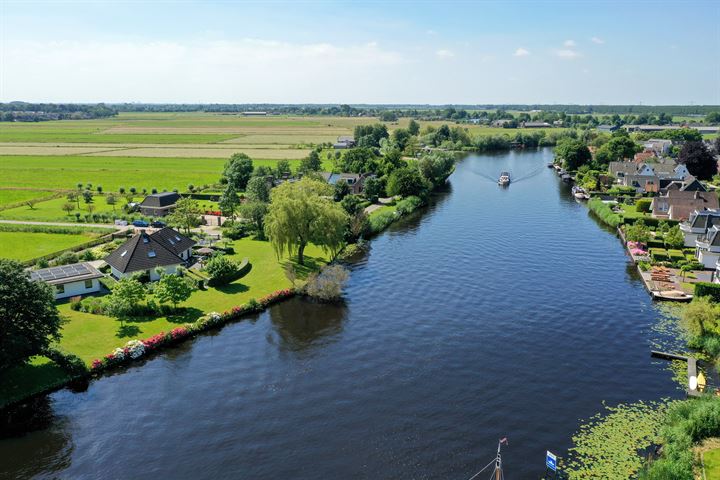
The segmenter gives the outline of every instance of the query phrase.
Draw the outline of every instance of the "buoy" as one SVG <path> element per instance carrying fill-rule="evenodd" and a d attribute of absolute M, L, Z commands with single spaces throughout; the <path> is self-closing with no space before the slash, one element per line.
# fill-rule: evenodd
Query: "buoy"
<path fill-rule="evenodd" d="M 698 380 L 696 376 L 691 376 L 689 379 L 689 389 L 692 391 L 697 390 L 698 382 Z"/>

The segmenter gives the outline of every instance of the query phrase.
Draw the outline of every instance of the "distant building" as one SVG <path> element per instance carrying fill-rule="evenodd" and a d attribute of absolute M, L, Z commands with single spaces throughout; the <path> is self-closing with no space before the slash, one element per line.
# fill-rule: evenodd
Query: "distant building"
<path fill-rule="evenodd" d="M 642 144 L 645 149 L 654 151 L 658 156 L 665 155 L 669 153 L 672 146 L 672 141 L 664 139 L 649 139 Z"/>
<path fill-rule="evenodd" d="M 514 120 L 507 119 L 499 119 L 491 122 L 491 126 L 505 128 L 503 127 L 507 124 L 511 124 Z"/>
<path fill-rule="evenodd" d="M 98 292 L 101 288 L 99 280 L 103 275 L 97 269 L 87 262 L 66 265 L 35 270 L 30 272 L 30 278 L 35 281 L 42 281 L 54 287 L 55 299 L 59 299 L 88 294 Z"/>
<path fill-rule="evenodd" d="M 521 127 L 524 128 L 550 128 L 553 126 L 552 125 L 546 122 L 527 121 L 521 123 Z"/>
<path fill-rule="evenodd" d="M 642 152 L 636 153 L 634 157 L 634 163 L 645 163 L 649 161 L 655 160 L 657 157 L 656 153 L 651 149 L 646 149 Z"/>
<path fill-rule="evenodd" d="M 615 125 L 600 125 L 596 127 L 598 131 L 608 133 L 612 133 L 619 129 L 619 127 Z"/>
<path fill-rule="evenodd" d="M 354 137 L 350 136 L 339 136 L 333 146 L 336 150 L 339 149 L 346 149 L 353 148 L 356 144 Z"/>
<path fill-rule="evenodd" d="M 247 112 L 242 112 L 242 115 L 245 116 L 267 116 L 268 113 L 264 111 L 245 111 Z"/>
<path fill-rule="evenodd" d="M 174 209 L 177 202 L 181 197 L 177 192 L 164 192 L 146 196 L 139 206 L 140 211 L 143 215 L 150 216 L 164 216 L 171 212 Z"/>
<path fill-rule="evenodd" d="M 158 280 L 161 276 L 155 271 L 159 267 L 167 274 L 175 273 L 178 267 L 186 263 L 192 256 L 191 250 L 196 242 L 171 228 L 166 227 L 151 234 L 144 231 L 134 236 L 109 255 L 105 260 L 111 268 L 111 272 L 114 277 L 119 279 L 137 273 L 147 273 L 151 281 Z"/>

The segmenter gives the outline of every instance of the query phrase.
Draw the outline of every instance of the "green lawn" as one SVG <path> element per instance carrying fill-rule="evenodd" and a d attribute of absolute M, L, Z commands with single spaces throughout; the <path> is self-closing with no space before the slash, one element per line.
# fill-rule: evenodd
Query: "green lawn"
<path fill-rule="evenodd" d="M 17 203 L 23 201 L 51 196 L 54 192 L 47 190 L 24 190 L 0 189 L 0 206 Z"/>
<path fill-rule="evenodd" d="M 73 311 L 67 303 L 60 305 L 59 310 L 70 320 L 63 326 L 61 346 L 66 350 L 77 355 L 89 364 L 95 359 L 103 356 L 132 339 L 141 339 L 195 320 L 204 314 L 214 311 L 220 312 L 245 303 L 252 298 L 259 298 L 274 291 L 289 287 L 290 283 L 284 275 L 283 266 L 287 259 L 278 261 L 269 243 L 245 238 L 232 242 L 236 253 L 232 258 L 239 262 L 245 257 L 249 258 L 253 268 L 246 276 L 231 284 L 220 288 L 209 288 L 204 291 L 196 291 L 184 305 L 187 309 L 184 314 L 172 317 L 144 318 L 126 322 L 122 326 L 119 321 L 105 316 Z M 307 274 L 308 268 L 326 260 L 321 250 L 312 246 L 307 249 L 306 263 L 309 265 L 304 269 L 298 269 L 301 275 Z"/>
<path fill-rule="evenodd" d="M 703 456 L 703 460 L 705 468 L 705 476 L 706 480 L 720 480 L 720 449 L 716 449 L 705 452 Z"/>
<path fill-rule="evenodd" d="M 80 213 L 83 219 L 89 213 L 88 206 L 81 197 L 79 204 L 79 209 L 77 208 L 78 202 L 69 202 L 65 196 L 53 199 L 36 203 L 32 209 L 26 205 L 0 211 L 0 219 L 11 220 L 46 221 L 51 222 L 68 222 L 75 223 L 77 220 L 75 213 Z M 92 213 L 96 214 L 100 214 L 104 213 L 109 214 L 113 214 L 113 207 L 105 202 L 105 196 L 99 195 L 95 195 L 91 204 L 94 209 Z M 124 199 L 118 198 L 114 210 L 118 215 L 122 214 L 122 207 L 125 203 Z M 74 203 L 75 209 L 69 215 L 61 207 L 67 203 Z M 138 201 L 142 200 L 142 193 L 137 198 Z"/>
<path fill-rule="evenodd" d="M 89 233 L 77 234 L 38 233 L 30 232 L 12 232 L 0 231 L 0 258 L 8 258 L 23 261 L 43 256 L 85 243 L 97 238 L 98 234 Z"/>

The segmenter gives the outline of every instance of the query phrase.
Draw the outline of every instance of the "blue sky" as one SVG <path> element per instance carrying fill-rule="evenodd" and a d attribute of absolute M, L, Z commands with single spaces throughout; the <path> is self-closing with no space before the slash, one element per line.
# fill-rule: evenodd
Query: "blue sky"
<path fill-rule="evenodd" d="M 0 1 L 0 100 L 48 101 L 282 103 L 468 103 L 720 104 L 720 1 L 628 1 L 356 2 L 169 2 L 112 2 Z"/>

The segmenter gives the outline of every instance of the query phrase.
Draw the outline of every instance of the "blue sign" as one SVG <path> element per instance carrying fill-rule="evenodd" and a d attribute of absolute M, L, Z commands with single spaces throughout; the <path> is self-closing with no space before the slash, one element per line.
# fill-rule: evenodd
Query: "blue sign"
<path fill-rule="evenodd" d="M 554 472 L 556 472 L 557 468 L 557 459 L 556 455 L 549 451 L 547 451 L 546 454 L 546 467 Z"/>

